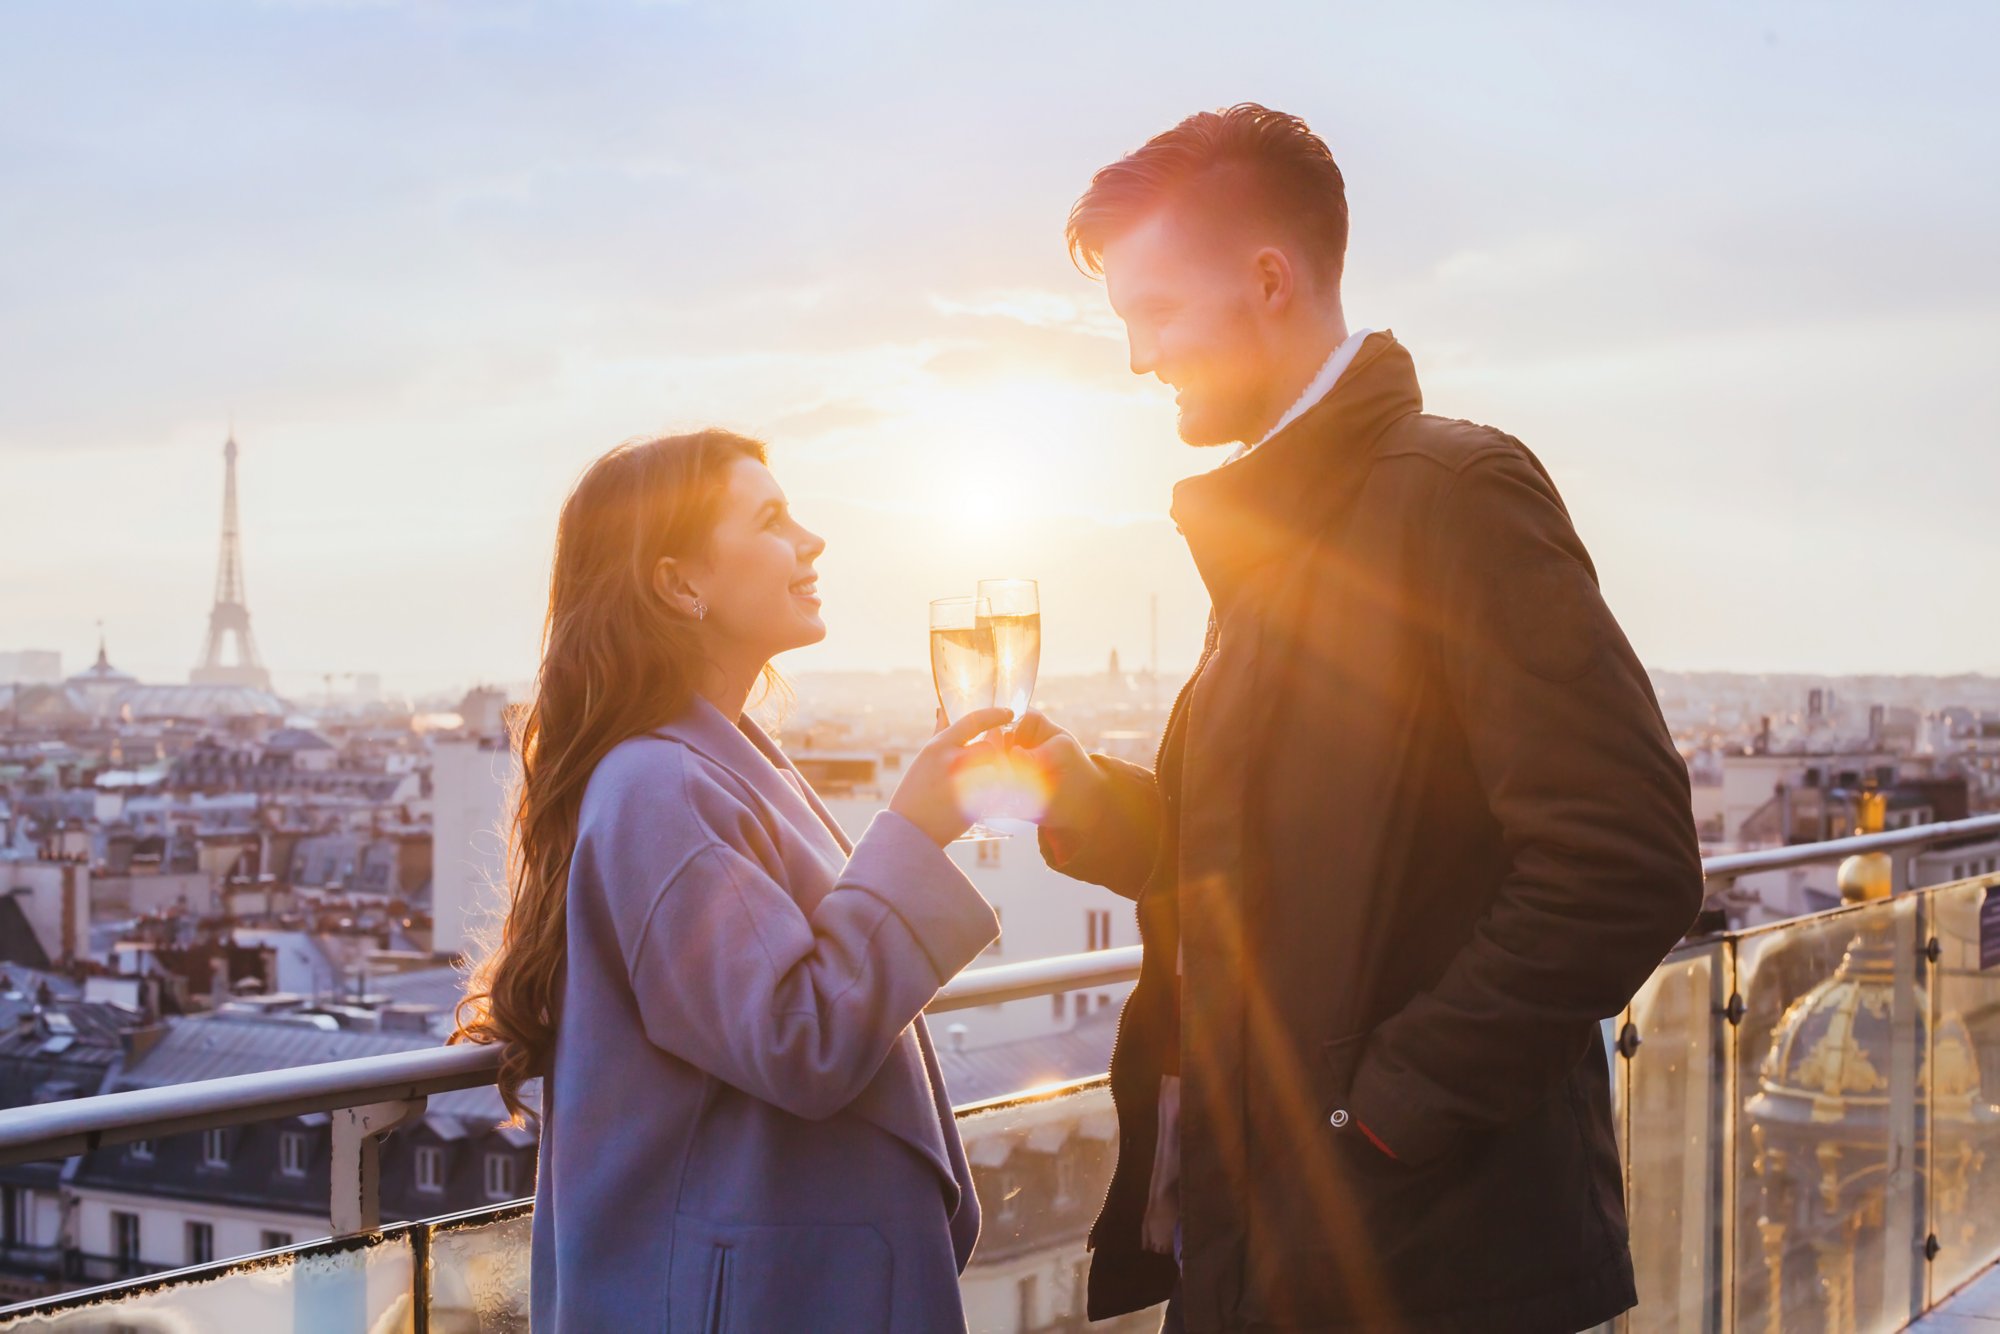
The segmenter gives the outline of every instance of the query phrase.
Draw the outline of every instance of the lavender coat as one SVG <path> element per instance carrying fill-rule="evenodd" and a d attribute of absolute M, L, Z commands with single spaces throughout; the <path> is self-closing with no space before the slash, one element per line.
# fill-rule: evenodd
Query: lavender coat
<path fill-rule="evenodd" d="M 957 1280 L 979 1232 L 977 1200 L 921 1010 L 938 988 L 998 936 L 997 917 L 946 855 L 900 815 L 879 813 L 852 850 L 823 806 L 768 736 L 698 700 L 678 722 L 615 747 L 598 765 L 585 792 L 569 882 L 568 959 L 542 1135 L 532 1239 L 532 1327 L 541 1334 L 587 1330 L 932 1332 L 965 1327 Z"/>

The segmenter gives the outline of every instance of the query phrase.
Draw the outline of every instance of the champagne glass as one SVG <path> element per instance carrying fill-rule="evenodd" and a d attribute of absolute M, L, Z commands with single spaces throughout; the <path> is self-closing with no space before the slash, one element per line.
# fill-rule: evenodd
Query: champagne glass
<path fill-rule="evenodd" d="M 955 722 L 969 712 L 994 706 L 997 676 L 991 606 L 984 598 L 954 597 L 930 602 L 930 648 L 933 677 L 939 703 L 948 723 Z M 1004 837 L 976 822 L 954 842 L 981 841 Z"/>
<path fill-rule="evenodd" d="M 1026 579 L 991 579 L 978 582 L 977 597 L 991 607 L 986 619 L 992 630 L 996 668 L 995 703 L 1013 710 L 1016 726 L 1030 708 L 1038 673 L 1041 633 L 1037 583 Z"/>

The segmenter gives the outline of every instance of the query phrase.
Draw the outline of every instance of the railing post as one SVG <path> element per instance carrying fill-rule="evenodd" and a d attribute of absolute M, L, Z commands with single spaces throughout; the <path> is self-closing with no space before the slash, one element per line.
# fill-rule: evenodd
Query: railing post
<path fill-rule="evenodd" d="M 335 1237 L 378 1231 L 381 1225 L 379 1190 L 379 1162 L 381 1138 L 409 1120 L 422 1115 L 428 1099 L 420 1098 L 382 1102 L 331 1112 L 331 1228 Z"/>
<path fill-rule="evenodd" d="M 1919 888 L 1915 883 L 1917 859 L 1923 849 L 1919 847 L 1906 847 L 1892 851 L 1889 855 L 1892 869 L 1891 888 L 1893 894 L 1900 894 Z"/>
<path fill-rule="evenodd" d="M 1919 1050 L 1927 1016 L 1917 1011 L 1918 971 L 1929 964 L 1919 945 L 1919 910 L 1930 905 L 1919 901 L 1898 904 L 1892 918 L 1893 964 L 1889 1017 L 1888 1088 L 1883 1199 L 1883 1240 L 1879 1319 L 1884 1328 L 1900 1328 L 1922 1312 L 1926 1274 L 1918 1261 L 1927 1229 L 1918 1225 L 1928 1214 L 1921 1196 L 1923 1156 L 1917 1111 L 1919 1069 L 1925 1053 Z M 1899 867 L 1894 887 L 1904 888 L 1906 868 Z"/>

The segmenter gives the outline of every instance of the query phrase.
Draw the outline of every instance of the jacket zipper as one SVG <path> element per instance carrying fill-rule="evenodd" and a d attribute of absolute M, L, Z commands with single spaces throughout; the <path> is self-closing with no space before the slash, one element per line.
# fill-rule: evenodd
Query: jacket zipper
<path fill-rule="evenodd" d="M 1216 648 L 1219 638 L 1219 620 L 1212 608 L 1203 649 L 1194 671 L 1177 692 L 1156 751 L 1154 771 L 1157 785 L 1159 772 L 1174 724 Z M 1121 1007 L 1114 1029 L 1114 1038 L 1107 1067 L 1115 1066 L 1122 1045 L 1126 1007 Z M 1087 1234 L 1086 1250 L 1095 1250 L 1099 1229 L 1110 1202 L 1109 1195 Z M 1121 1108 L 1116 1088 L 1107 1077 L 1107 1083 L 1116 1116 Z M 1170 801 L 1168 793 L 1161 790 L 1163 815 L 1171 813 L 1166 810 Z M 1144 928 L 1139 924 L 1142 954 L 1144 950 Z M 1146 1171 L 1146 1188 L 1150 1193 L 1150 1165 Z M 1121 1134 L 1120 1151 L 1122 1156 L 1123 1146 Z M 1137 918 L 1135 900 L 1135 924 Z"/>

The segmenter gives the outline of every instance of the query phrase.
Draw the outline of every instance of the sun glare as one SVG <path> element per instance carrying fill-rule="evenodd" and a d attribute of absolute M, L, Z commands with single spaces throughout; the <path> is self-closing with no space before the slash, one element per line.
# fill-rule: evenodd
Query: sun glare
<path fill-rule="evenodd" d="M 1016 517 L 1024 496 L 1033 493 L 1041 504 L 1089 493 L 1081 475 L 1088 467 L 1094 418 L 1103 413 L 1088 387 L 1060 379 L 1024 376 L 970 383 L 941 382 L 926 388 L 921 399 L 907 408 L 907 431 L 918 458 L 906 493 L 897 498 L 930 513 L 946 516 L 973 533 L 992 534 Z"/>

